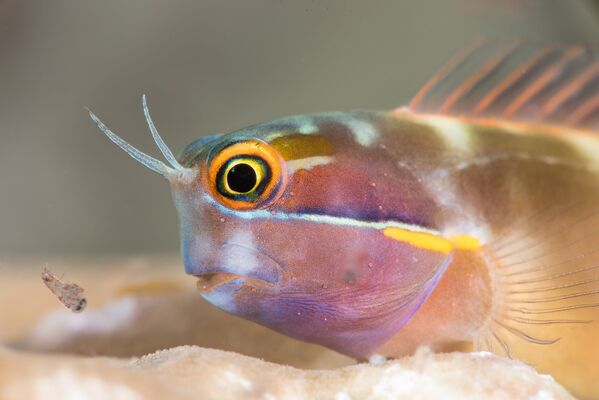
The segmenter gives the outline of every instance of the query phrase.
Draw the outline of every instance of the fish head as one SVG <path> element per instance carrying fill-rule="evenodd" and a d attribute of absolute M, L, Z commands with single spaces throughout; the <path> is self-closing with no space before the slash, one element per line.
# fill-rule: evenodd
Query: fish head
<path fill-rule="evenodd" d="M 110 130 L 90 110 L 90 116 L 102 132 L 135 160 L 168 180 L 179 216 L 182 254 L 186 272 L 195 277 L 202 297 L 219 308 L 299 339 L 323 345 L 348 355 L 360 358 L 368 357 L 395 335 L 410 319 L 433 290 L 452 259 L 452 244 L 441 235 L 436 227 L 442 208 L 435 203 L 412 166 L 398 158 L 399 149 L 390 148 L 393 142 L 383 138 L 411 129 L 398 123 L 397 117 L 386 113 L 332 113 L 292 117 L 256 125 L 227 134 L 204 137 L 187 146 L 179 157 L 175 157 L 160 136 L 150 116 L 144 95 L 143 109 L 150 131 L 167 164 L 138 150 Z"/>
<path fill-rule="evenodd" d="M 192 171 L 187 179 L 171 179 L 170 183 L 180 222 L 182 254 L 186 272 L 198 278 L 197 285 L 202 297 L 219 308 L 299 339 L 321 344 L 354 357 L 366 357 L 398 331 L 410 318 L 427 297 L 445 270 L 451 257 L 449 249 L 435 244 L 447 244 L 432 231 L 436 207 L 413 173 L 392 157 L 377 141 L 378 130 L 384 129 L 386 119 L 370 113 L 333 114 L 293 117 L 257 125 L 228 134 L 199 139 L 185 148 L 177 160 L 187 170 Z"/>

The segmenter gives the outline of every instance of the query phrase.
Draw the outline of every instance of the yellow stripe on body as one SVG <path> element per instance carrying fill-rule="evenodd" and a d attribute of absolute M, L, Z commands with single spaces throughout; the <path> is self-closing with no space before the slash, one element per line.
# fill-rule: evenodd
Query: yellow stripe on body
<path fill-rule="evenodd" d="M 457 235 L 452 237 L 451 236 L 451 241 L 455 248 L 463 250 L 473 250 L 480 249 L 482 246 L 478 238 L 472 236 L 462 235 Z"/>
<path fill-rule="evenodd" d="M 439 252 L 444 254 L 448 254 L 455 248 L 466 250 L 472 250 L 479 249 L 481 245 L 478 239 L 474 237 L 465 235 L 456 235 L 449 239 L 440 236 L 422 232 L 415 232 L 404 229 L 392 227 L 382 230 L 385 236 L 398 241 L 404 242 L 416 247 L 427 250 Z"/>

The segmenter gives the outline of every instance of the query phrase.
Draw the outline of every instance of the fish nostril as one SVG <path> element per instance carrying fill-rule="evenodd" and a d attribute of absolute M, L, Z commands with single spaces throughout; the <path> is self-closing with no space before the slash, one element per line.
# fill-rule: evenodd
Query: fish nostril
<path fill-rule="evenodd" d="M 189 256 L 185 254 L 184 253 L 183 260 L 184 267 L 186 275 L 193 275 L 195 276 L 201 274 L 203 269 L 201 265 L 196 262 Z"/>

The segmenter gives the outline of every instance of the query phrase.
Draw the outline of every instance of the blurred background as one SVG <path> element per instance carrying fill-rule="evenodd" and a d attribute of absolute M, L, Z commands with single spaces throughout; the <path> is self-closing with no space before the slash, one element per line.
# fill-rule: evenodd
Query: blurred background
<path fill-rule="evenodd" d="M 107 140 L 89 120 L 84 107 L 90 107 L 110 127 L 135 146 L 157 156 L 140 108 L 141 93 L 147 93 L 154 120 L 169 146 L 177 151 L 201 135 L 230 131 L 257 122 L 287 115 L 331 110 L 388 109 L 404 104 L 425 80 L 458 49 L 479 36 L 596 43 L 599 36 L 599 3 L 592 1 L 575 0 L 561 1 L 451 0 L 389 1 L 329 0 L 323 1 L 241 0 L 120 0 L 85 1 L 77 0 L 17 0 L 0 2 L 0 263 L 17 256 L 64 258 L 75 255 L 176 253 L 178 249 L 178 224 L 166 181 L 140 166 Z"/>

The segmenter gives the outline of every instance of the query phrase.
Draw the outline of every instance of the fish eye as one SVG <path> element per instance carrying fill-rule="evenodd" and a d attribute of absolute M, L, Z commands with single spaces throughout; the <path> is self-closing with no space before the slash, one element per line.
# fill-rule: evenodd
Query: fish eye
<path fill-rule="evenodd" d="M 262 158 L 253 156 L 240 156 L 229 159 L 225 164 L 221 166 L 216 176 L 217 190 L 221 195 L 234 200 L 254 201 L 258 199 L 266 187 L 271 176 L 270 169 L 266 163 Z"/>
<path fill-rule="evenodd" d="M 224 205 L 232 209 L 245 210 L 265 207 L 277 199 L 286 179 L 286 171 L 281 167 L 284 161 L 277 151 L 265 143 L 255 140 L 249 140 L 234 143 L 220 150 L 208 160 L 208 172 L 206 185 L 213 196 Z"/>
<path fill-rule="evenodd" d="M 245 163 L 240 163 L 231 167 L 226 174 L 226 183 L 229 189 L 233 192 L 246 194 L 254 190 L 259 182 L 257 170 L 249 164 Z"/>

